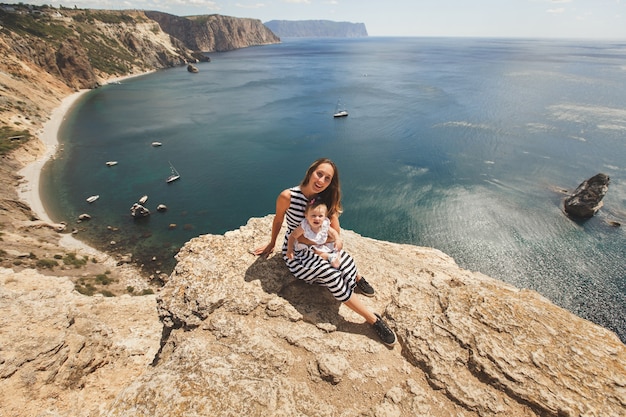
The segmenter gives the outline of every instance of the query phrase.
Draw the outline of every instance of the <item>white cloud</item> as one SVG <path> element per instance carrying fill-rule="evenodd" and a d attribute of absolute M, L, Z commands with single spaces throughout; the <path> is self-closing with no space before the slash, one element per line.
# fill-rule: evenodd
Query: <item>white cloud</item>
<path fill-rule="evenodd" d="M 206 6 L 206 7 L 218 10 L 219 8 L 215 2 L 214 1 L 204 0 L 187 0 L 188 4 L 192 5 L 196 6 L 194 5 Z"/>
<path fill-rule="evenodd" d="M 552 14 L 560 14 L 565 12 L 565 8 L 557 8 L 555 9 L 549 9 L 545 12 Z"/>
<path fill-rule="evenodd" d="M 282 0 L 287 3 L 300 4 L 310 4 L 310 0 Z"/>
<path fill-rule="evenodd" d="M 266 7 L 266 4 L 262 3 L 250 4 L 245 4 L 237 3 L 236 6 L 237 8 L 250 9 L 258 9 Z"/>

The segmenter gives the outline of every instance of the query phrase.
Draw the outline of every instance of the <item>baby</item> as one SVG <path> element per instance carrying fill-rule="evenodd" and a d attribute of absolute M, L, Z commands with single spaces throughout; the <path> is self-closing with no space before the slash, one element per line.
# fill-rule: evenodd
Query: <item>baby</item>
<path fill-rule="evenodd" d="M 333 268 L 338 268 L 340 264 L 340 254 L 335 250 L 335 246 L 341 239 L 338 232 L 330 226 L 330 221 L 327 217 L 327 206 L 323 202 L 314 200 L 308 204 L 305 210 L 305 217 L 301 224 L 289 235 L 286 257 L 290 259 L 294 259 L 294 251 L 305 249 L 311 249 L 318 255 L 329 262 Z"/>

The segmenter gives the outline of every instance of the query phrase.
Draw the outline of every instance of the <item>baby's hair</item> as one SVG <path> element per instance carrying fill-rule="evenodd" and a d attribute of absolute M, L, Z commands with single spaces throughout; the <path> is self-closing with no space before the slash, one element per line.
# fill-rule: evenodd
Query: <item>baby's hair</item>
<path fill-rule="evenodd" d="M 314 209 L 320 206 L 325 206 L 323 207 L 327 210 L 325 211 L 328 212 L 328 206 L 318 197 L 316 197 L 309 201 L 305 209 L 305 214 Z"/>

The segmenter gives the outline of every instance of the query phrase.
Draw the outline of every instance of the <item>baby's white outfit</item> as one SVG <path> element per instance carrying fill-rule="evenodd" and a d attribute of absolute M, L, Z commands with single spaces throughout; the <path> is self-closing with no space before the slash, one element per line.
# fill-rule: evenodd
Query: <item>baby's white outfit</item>
<path fill-rule="evenodd" d="M 328 236 L 328 232 L 330 225 L 330 221 L 327 217 L 323 222 L 319 232 L 314 232 L 305 217 L 301 223 L 301 225 L 304 231 L 303 236 L 307 239 L 315 243 L 314 245 L 308 245 L 297 241 L 295 245 L 295 250 L 299 250 L 308 249 L 312 247 L 317 250 L 322 252 L 331 253 L 335 251 L 333 242 L 326 243 Z"/>

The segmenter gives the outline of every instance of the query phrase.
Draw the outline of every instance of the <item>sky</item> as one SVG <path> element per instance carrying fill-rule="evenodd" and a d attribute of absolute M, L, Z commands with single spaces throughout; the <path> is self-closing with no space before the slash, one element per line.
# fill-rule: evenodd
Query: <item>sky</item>
<path fill-rule="evenodd" d="M 365 24 L 369 36 L 426 36 L 477 37 L 552 38 L 610 39 L 617 40 L 626 39 L 626 0 L 66 0 L 42 1 L 36 2 L 25 0 L 23 3 L 96 9 L 136 9 L 160 11 L 180 16 L 211 14 L 260 19 L 263 23 L 272 20 L 327 20 Z"/>

